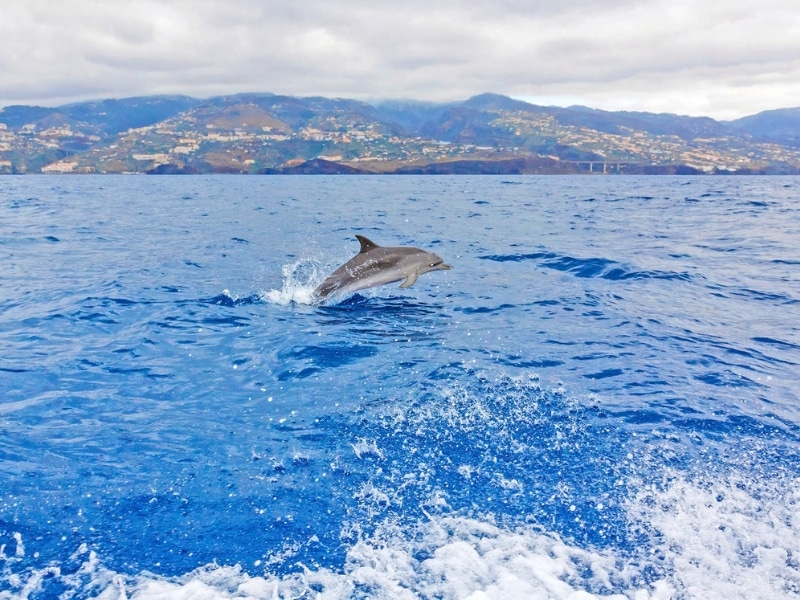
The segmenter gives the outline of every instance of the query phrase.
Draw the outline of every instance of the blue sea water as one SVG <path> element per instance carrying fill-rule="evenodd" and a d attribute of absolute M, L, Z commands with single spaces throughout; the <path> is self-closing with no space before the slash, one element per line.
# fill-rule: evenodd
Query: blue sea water
<path fill-rule="evenodd" d="M 572 598 L 794 598 L 800 594 L 800 179 L 779 177 L 209 177 L 29 176 L 0 178 L 0 599 L 15 598 Z M 323 304 L 312 303 L 312 288 L 358 250 L 357 232 L 383 245 L 414 245 L 438 253 L 454 269 L 426 274 L 409 290 L 389 285 Z"/>

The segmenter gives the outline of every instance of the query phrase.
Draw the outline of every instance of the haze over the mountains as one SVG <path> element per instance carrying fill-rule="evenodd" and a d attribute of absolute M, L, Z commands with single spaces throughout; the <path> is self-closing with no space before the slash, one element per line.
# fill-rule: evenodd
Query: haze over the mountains
<path fill-rule="evenodd" d="M 800 12 L 796 0 L 702 2 L 694 0 L 563 0 L 557 2 L 444 0 L 438 2 L 362 0 L 334 3 L 317 0 L 228 0 L 129 0 L 125 3 L 96 0 L 3 2 L 0 30 L 0 107 L 17 104 L 52 106 L 94 99 L 176 94 L 201 97 L 267 90 L 286 95 L 340 97 L 371 101 L 396 98 L 452 103 L 490 90 L 541 105 L 584 105 L 606 110 L 664 112 L 728 120 L 797 104 L 800 93 Z"/>

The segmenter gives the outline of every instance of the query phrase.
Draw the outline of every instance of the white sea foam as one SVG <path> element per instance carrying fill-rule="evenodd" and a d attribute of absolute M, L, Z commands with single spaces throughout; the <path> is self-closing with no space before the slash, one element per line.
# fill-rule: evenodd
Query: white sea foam
<path fill-rule="evenodd" d="M 560 539 L 556 535 L 533 526 L 501 527 L 487 520 L 435 515 L 411 528 L 402 528 L 390 520 L 350 546 L 343 571 L 307 569 L 280 577 L 269 572 L 249 573 L 240 566 L 208 565 L 179 577 L 165 578 L 143 573 L 129 578 L 104 569 L 91 551 L 79 572 L 65 577 L 64 585 L 75 589 L 82 584 L 80 596 L 119 600 L 204 599 L 279 599 L 292 598 L 343 599 L 357 597 L 396 599 L 438 598 L 479 600 L 499 598 L 561 599 L 582 600 L 593 598 L 643 600 L 796 598 L 800 589 L 800 480 L 785 482 L 779 488 L 750 490 L 745 481 L 691 482 L 669 473 L 666 486 L 644 488 L 629 501 L 628 512 L 631 524 L 644 532 L 643 546 L 630 552 L 581 548 Z M 62 577 L 57 567 L 50 566 L 36 572 L 12 573 L 19 558 L 6 548 L 2 566 L 1 600 L 32 597 L 42 579 Z M 646 581 L 647 571 L 660 573 L 655 580 Z"/>
<path fill-rule="evenodd" d="M 661 491 L 642 489 L 631 501 L 629 516 L 634 523 L 646 525 L 649 530 L 659 532 L 663 536 L 660 543 L 654 543 L 650 551 L 667 559 L 675 575 L 675 585 L 689 598 L 797 598 L 800 594 L 800 480 L 775 482 L 771 487 L 763 482 L 756 485 L 744 478 L 734 477 L 725 481 L 691 482 L 672 475 L 669 484 Z"/>

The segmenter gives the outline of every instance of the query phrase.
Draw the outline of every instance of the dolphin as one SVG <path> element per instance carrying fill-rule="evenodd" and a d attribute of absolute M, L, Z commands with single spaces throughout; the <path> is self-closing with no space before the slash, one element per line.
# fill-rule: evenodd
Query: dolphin
<path fill-rule="evenodd" d="M 431 271 L 452 269 L 438 255 L 413 247 L 382 247 L 362 235 L 355 235 L 362 247 L 357 255 L 338 268 L 315 289 L 314 294 L 320 298 L 324 298 L 335 292 L 352 292 L 404 280 L 400 287 L 407 288 L 413 285 L 421 274 Z"/>

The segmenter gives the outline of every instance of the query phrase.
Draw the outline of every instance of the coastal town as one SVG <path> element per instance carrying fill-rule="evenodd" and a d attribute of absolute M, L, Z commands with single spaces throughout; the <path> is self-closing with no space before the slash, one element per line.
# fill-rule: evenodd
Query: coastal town
<path fill-rule="evenodd" d="M 387 173 L 412 166 L 446 164 L 455 161 L 493 161 L 531 158 L 548 160 L 554 172 L 623 173 L 676 165 L 696 173 L 800 173 L 800 147 L 759 139 L 740 131 L 700 122 L 697 134 L 673 133 L 665 127 L 638 127 L 611 120 L 616 113 L 601 114 L 548 110 L 533 106 L 454 106 L 430 111 L 430 119 L 415 126 L 391 120 L 392 115 L 356 101 L 284 99 L 268 96 L 237 96 L 202 102 L 151 123 L 112 131 L 103 125 L 102 112 L 91 123 L 71 116 L 68 110 L 40 110 L 27 121 L 6 108 L 0 111 L 0 173 L 146 173 L 158 170 L 205 173 L 271 173 L 316 159 L 348 167 L 352 172 Z M 599 123 L 593 127 L 588 116 Z"/>

